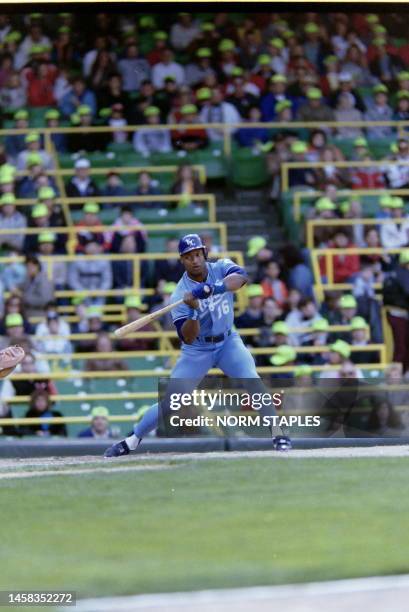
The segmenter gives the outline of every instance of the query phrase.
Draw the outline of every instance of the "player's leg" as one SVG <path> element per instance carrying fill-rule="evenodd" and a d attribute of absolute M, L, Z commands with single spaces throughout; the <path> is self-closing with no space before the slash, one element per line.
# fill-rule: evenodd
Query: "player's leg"
<path fill-rule="evenodd" d="M 183 383 L 175 383 L 175 386 L 180 390 L 183 385 L 183 392 L 188 393 L 192 391 L 200 382 L 212 366 L 214 357 L 213 351 L 200 351 L 190 347 L 184 347 L 170 376 L 171 380 L 166 394 L 169 395 L 172 387 L 172 380 L 178 380 L 183 379 Z M 157 428 L 159 417 L 159 404 L 155 403 L 147 411 L 139 422 L 134 427 L 134 433 L 130 436 L 106 450 L 104 457 L 115 457 L 128 454 L 130 450 L 135 450 L 143 437 Z M 170 408 L 166 400 L 162 406 L 164 411 Z"/>

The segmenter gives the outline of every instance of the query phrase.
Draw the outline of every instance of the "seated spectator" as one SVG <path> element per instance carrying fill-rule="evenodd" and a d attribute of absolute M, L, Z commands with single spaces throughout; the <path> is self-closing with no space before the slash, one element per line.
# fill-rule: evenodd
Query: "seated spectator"
<path fill-rule="evenodd" d="M 350 74 L 358 87 L 365 87 L 373 85 L 377 80 L 368 68 L 366 56 L 366 49 L 364 48 L 362 43 L 359 44 L 351 43 L 347 49 L 342 64 L 342 70 Z"/>
<path fill-rule="evenodd" d="M 157 180 L 152 178 L 150 174 L 146 171 L 139 172 L 137 186 L 135 191 L 135 195 L 142 196 L 148 198 L 142 202 L 138 202 L 131 206 L 135 213 L 137 210 L 142 208 L 144 209 L 161 208 L 165 205 L 163 202 L 153 201 L 149 201 L 148 196 L 155 195 L 155 196 L 160 194 L 159 184 Z"/>
<path fill-rule="evenodd" d="M 90 176 L 90 169 L 91 165 L 88 159 L 81 158 L 76 161 L 74 166 L 75 170 L 75 175 L 69 180 L 66 188 L 67 196 L 71 198 L 88 197 L 94 197 L 99 195 L 99 190 L 95 182 Z"/>
<path fill-rule="evenodd" d="M 123 90 L 122 75 L 117 72 L 112 72 L 109 76 L 105 87 L 101 89 L 98 95 L 98 104 L 99 108 L 113 108 L 120 104 L 122 108 L 123 118 L 128 118 L 129 97 L 127 92 Z"/>
<path fill-rule="evenodd" d="M 51 44 L 50 39 L 44 34 L 42 26 L 38 18 L 31 18 L 30 20 L 28 33 L 19 46 L 15 58 L 14 64 L 16 69 L 19 70 L 25 66 L 30 59 L 34 59 L 42 56 L 44 49 L 51 49 Z"/>
<path fill-rule="evenodd" d="M 311 186 L 315 185 L 316 180 L 314 171 L 307 168 L 290 168 L 288 174 L 288 179 L 289 187 L 304 186 Z M 306 143 L 301 141 L 293 141 L 290 148 L 291 153 L 291 157 L 289 161 L 301 162 L 306 161 L 306 156 L 308 151 L 308 147 Z"/>
<path fill-rule="evenodd" d="M 351 93 L 345 92 L 339 96 L 338 101 L 334 115 L 337 122 L 341 122 L 362 121 L 363 117 L 362 112 L 355 107 L 355 99 Z M 340 138 L 358 138 L 362 136 L 362 127 L 357 127 L 349 126 L 347 127 L 341 127 L 337 129 L 337 136 Z"/>
<path fill-rule="evenodd" d="M 125 337 L 118 340 L 117 345 L 118 350 L 125 351 L 140 351 L 155 350 L 157 343 L 155 339 L 139 338 Z M 123 323 L 124 325 L 140 318 L 146 314 L 146 304 L 143 304 L 139 296 L 130 295 L 126 297 L 124 304 L 126 308 L 126 316 Z M 143 327 L 143 331 L 158 331 L 154 324 L 149 324 Z"/>
<path fill-rule="evenodd" d="M 170 49 L 164 48 L 161 54 L 161 61 L 155 64 L 152 69 L 152 83 L 156 89 L 161 89 L 164 85 L 166 77 L 172 77 L 175 81 L 177 85 L 183 85 L 185 82 L 185 71 L 182 65 L 174 61 L 174 54 Z"/>
<path fill-rule="evenodd" d="M 293 309 L 285 318 L 285 323 L 291 328 L 297 328 L 302 327 L 309 328 L 317 321 L 321 319 L 321 315 L 319 314 L 318 309 L 313 299 L 308 297 L 304 297 L 300 301 L 297 309 Z M 290 335 L 291 343 L 294 344 L 301 344 L 310 339 L 310 336 L 306 334 L 295 333 Z"/>
<path fill-rule="evenodd" d="M 218 88 L 213 90 L 211 99 L 207 100 L 201 107 L 199 116 L 196 122 L 205 123 L 226 123 L 224 124 L 240 123 L 242 119 L 234 105 L 224 100 L 223 92 Z M 207 130 L 207 135 L 211 141 L 219 141 L 223 139 L 223 130 L 213 129 Z M 234 135 L 235 129 L 228 130 Z"/>
<path fill-rule="evenodd" d="M 14 110 L 17 111 L 26 105 L 27 99 L 26 89 L 22 84 L 20 75 L 16 70 L 10 73 L 5 84 L 0 88 L 0 103 L 1 107 L 7 109 L 9 112 Z"/>
<path fill-rule="evenodd" d="M 37 133 L 29 133 L 25 138 L 26 148 L 18 154 L 16 164 L 18 170 L 23 171 L 32 163 L 32 154 L 34 153 L 41 158 L 41 168 L 50 169 L 54 168 L 54 162 L 51 156 L 45 150 L 41 148 L 41 144 L 40 135 Z"/>
<path fill-rule="evenodd" d="M 63 416 L 61 412 L 57 411 L 52 408 L 52 401 L 47 391 L 39 389 L 31 393 L 30 406 L 24 417 L 27 418 L 36 418 L 45 419 L 59 417 Z M 45 422 L 43 423 L 23 426 L 22 431 L 23 435 L 34 435 L 43 437 L 56 436 L 67 437 L 67 432 L 65 424 L 59 423 L 58 424 Z"/>
<path fill-rule="evenodd" d="M 67 279 L 67 263 L 63 261 L 53 261 L 47 264 L 50 271 L 50 276 L 54 286 L 57 291 L 66 289 Z M 38 235 L 37 248 L 37 254 L 49 257 L 57 253 L 56 252 L 57 237 L 54 233 L 45 231 Z"/>
<path fill-rule="evenodd" d="M 154 264 L 153 285 L 155 286 L 162 280 L 168 282 L 178 282 L 184 273 L 184 269 L 179 259 L 178 250 L 178 239 L 171 238 L 167 240 L 166 248 L 166 252 L 175 256 L 168 259 L 163 259 L 155 260 Z"/>
<path fill-rule="evenodd" d="M 380 232 L 381 242 L 384 248 L 398 248 L 407 246 L 409 243 L 409 218 L 405 214 L 403 198 L 396 196 L 390 199 L 389 203 L 389 207 L 391 215 L 391 222 L 381 226 Z"/>
<path fill-rule="evenodd" d="M 264 273 L 264 267 L 273 257 L 273 251 L 268 247 L 266 238 L 262 236 L 252 236 L 247 243 L 247 257 L 254 259 L 257 267 L 256 273 L 252 276 L 255 283 L 262 281 Z"/>
<path fill-rule="evenodd" d="M 351 352 L 351 346 L 346 342 L 339 339 L 335 343 L 331 344 L 329 353 L 325 354 L 324 357 L 328 364 L 334 366 L 338 366 L 339 370 L 335 370 L 322 371 L 319 376 L 321 379 L 350 377 L 346 369 L 351 366 L 350 370 L 352 371 L 354 367 L 350 360 Z M 354 378 L 356 373 L 356 378 L 363 378 L 363 374 L 360 370 L 354 371 Z"/>
<path fill-rule="evenodd" d="M 121 175 L 114 171 L 109 171 L 107 177 L 107 181 L 104 187 L 102 188 L 101 195 L 105 197 L 110 196 L 117 197 L 129 195 L 124 185 Z M 108 209 L 117 205 L 116 203 L 103 203 L 102 207 Z"/>
<path fill-rule="evenodd" d="M 93 91 L 87 88 L 85 80 L 79 76 L 75 76 L 72 81 L 71 90 L 60 100 L 59 108 L 62 114 L 66 119 L 70 118 L 72 114 L 76 113 L 78 109 L 81 105 L 85 105 L 91 108 L 91 115 L 95 117 L 97 108 L 96 97 Z"/>
<path fill-rule="evenodd" d="M 141 235 L 140 232 L 137 232 L 122 234 L 118 231 L 114 236 L 111 249 L 111 252 L 125 255 L 129 254 L 131 258 L 122 260 L 116 260 L 112 261 L 112 265 L 114 288 L 123 288 L 132 287 L 134 284 L 134 271 L 135 263 L 132 255 L 139 252 L 138 249 L 141 245 L 138 241 L 137 237 Z"/>
<path fill-rule="evenodd" d="M 112 438 L 113 436 L 112 432 L 109 427 L 109 412 L 107 408 L 103 406 L 97 406 L 91 409 L 91 425 L 78 433 L 78 438 L 88 438 L 101 439 Z"/>
<path fill-rule="evenodd" d="M 393 116 L 393 111 L 388 102 L 388 90 L 386 86 L 380 83 L 373 88 L 373 99 L 371 104 L 365 114 L 365 119 L 369 121 L 391 121 Z M 389 137 L 393 134 L 393 129 L 389 126 L 377 126 L 375 127 L 369 127 L 367 131 L 368 138 L 373 139 Z"/>
<path fill-rule="evenodd" d="M 22 297 L 24 306 L 29 317 L 40 316 L 43 314 L 45 306 L 54 299 L 54 290 L 53 283 L 47 278 L 47 274 L 42 268 L 39 259 L 33 255 L 28 255 L 25 260 L 26 270 L 26 278 L 20 287 Z"/>
<path fill-rule="evenodd" d="M 34 152 L 27 155 L 27 167 L 23 177 L 16 183 L 16 193 L 18 198 L 29 198 L 33 199 L 37 198 L 39 189 L 42 187 L 51 187 L 57 194 L 58 192 L 54 178 L 47 175 L 44 171 L 42 160 L 39 154 Z"/>
<path fill-rule="evenodd" d="M 409 91 L 400 91 L 397 93 L 396 100 L 394 110 L 393 119 L 397 121 L 409 121 Z"/>
<path fill-rule="evenodd" d="M 247 128 L 241 128 L 236 132 L 235 137 L 241 146 L 246 147 L 253 147 L 258 144 L 267 142 L 269 139 L 269 131 L 265 128 L 245 127 Z M 259 108 L 254 106 L 248 110 L 247 119 L 249 123 L 257 122 L 261 122 L 261 112 Z"/>
<path fill-rule="evenodd" d="M 183 165 L 178 168 L 174 182 L 171 188 L 171 194 L 180 194 L 183 196 L 179 204 L 173 203 L 169 204 L 170 208 L 175 208 L 178 206 L 185 206 L 193 202 L 191 197 L 195 194 L 200 194 L 204 192 L 204 188 L 197 176 L 196 176 L 192 167 L 188 165 Z"/>
<path fill-rule="evenodd" d="M 46 127 L 51 129 L 60 127 L 60 114 L 58 110 L 54 108 L 48 110 L 45 114 Z M 65 153 L 67 150 L 66 138 L 66 134 L 60 133 L 51 133 L 51 139 L 57 152 L 60 153 Z"/>
<path fill-rule="evenodd" d="M 191 56 L 191 62 L 187 64 L 185 70 L 186 84 L 191 87 L 195 87 L 202 83 L 206 76 L 211 75 L 216 75 L 216 73 L 212 66 L 212 51 L 210 48 L 202 46 L 196 50 L 195 57 Z"/>
<path fill-rule="evenodd" d="M 239 328 L 247 328 L 260 327 L 263 323 L 263 313 L 264 293 L 261 285 L 251 284 L 246 287 L 246 291 L 248 299 L 248 305 L 245 311 L 235 319 L 235 325 Z"/>
<path fill-rule="evenodd" d="M 72 345 L 68 338 L 70 334 L 70 326 L 64 319 L 60 317 L 55 304 L 51 303 L 47 307 L 45 315 L 45 320 L 39 323 L 36 328 L 35 335 L 34 346 L 37 351 L 41 353 L 54 354 L 67 354 L 72 353 Z M 59 336 L 51 339 L 47 336 Z"/>
<path fill-rule="evenodd" d="M 311 326 L 311 333 L 303 335 L 302 340 L 300 343 L 303 347 L 325 347 L 328 343 L 329 332 L 328 331 L 329 325 L 327 320 L 323 318 L 319 318 L 314 320 Z M 322 354 L 322 353 L 302 354 L 302 361 L 307 364 L 316 366 L 326 364 Z"/>
<path fill-rule="evenodd" d="M 111 262 L 106 259 L 91 259 L 87 257 L 78 257 L 75 261 L 69 264 L 68 275 L 68 285 L 71 290 L 82 292 L 97 290 L 101 291 L 111 289 L 113 284 Z M 103 247 L 96 241 L 92 239 L 85 245 L 84 252 L 86 256 L 100 255 L 103 251 Z M 89 302 L 95 304 L 105 304 L 105 297 L 90 297 Z"/>
<path fill-rule="evenodd" d="M 277 261 L 272 260 L 264 265 L 264 277 L 261 283 L 263 291 L 264 297 L 273 297 L 280 306 L 284 306 L 288 296 L 288 291 L 286 285 L 279 279 L 281 271 Z"/>
<path fill-rule="evenodd" d="M 105 150 L 106 146 L 110 139 L 110 134 L 101 132 L 92 134 L 92 139 L 87 131 L 81 132 L 73 132 L 69 134 L 67 138 L 67 147 L 68 151 L 73 153 L 101 151 Z M 84 128 L 93 127 L 93 122 L 92 109 L 89 105 L 83 104 L 77 108 L 75 117 L 78 117 L 78 127 Z"/>
<path fill-rule="evenodd" d="M 0 246 L 6 245 L 10 245 L 19 250 L 21 250 L 24 243 L 24 234 L 20 233 L 12 233 L 11 230 L 16 230 L 18 231 L 26 228 L 27 224 L 26 218 L 22 213 L 17 210 L 15 203 L 16 197 L 11 193 L 4 193 L 0 198 L 0 229 L 11 231 L 7 234 L 0 234 Z"/>
<path fill-rule="evenodd" d="M 341 72 L 339 75 L 339 87 L 331 94 L 329 99 L 329 103 L 332 108 L 336 108 L 338 105 L 339 98 L 342 94 L 346 93 L 350 93 L 353 97 L 355 102 L 354 107 L 360 111 L 364 113 L 366 109 L 364 102 L 361 96 L 355 86 L 353 78 L 351 74 L 346 72 Z"/>
<path fill-rule="evenodd" d="M 190 13 L 179 13 L 177 22 L 172 25 L 170 31 L 170 40 L 172 47 L 178 51 L 182 51 L 189 47 L 193 40 L 198 36 L 200 31 L 197 22 Z"/>
<path fill-rule="evenodd" d="M 50 227 L 50 217 L 48 209 L 46 205 L 41 203 L 42 204 L 37 204 L 33 207 L 31 212 L 30 227 L 38 229 L 43 228 L 46 230 L 46 228 Z M 24 245 L 24 251 L 28 256 L 30 253 L 34 253 L 38 251 L 38 234 L 27 234 L 25 238 Z"/>
<path fill-rule="evenodd" d="M 4 141 L 7 154 L 10 162 L 15 163 L 19 153 L 26 149 L 25 134 L 14 134 L 12 135 L 7 135 Z M 28 129 L 29 125 L 28 116 L 28 111 L 24 109 L 20 109 L 14 113 L 13 120 L 14 118 L 14 123 L 13 128 L 20 129 Z M 0 92 L 0 104 L 4 104 L 1 101 L 1 89 Z"/>
<path fill-rule="evenodd" d="M 389 187 L 395 189 L 407 189 L 409 185 L 409 165 L 390 164 L 392 165 L 386 165 L 385 174 Z M 409 144 L 408 137 L 402 134 L 398 139 L 396 151 L 392 155 L 391 159 L 395 161 L 400 161 L 409 162 Z"/>
<path fill-rule="evenodd" d="M 329 247 L 339 249 L 341 250 L 341 254 L 332 256 L 332 274 L 333 282 L 337 284 L 348 282 L 352 282 L 355 276 L 358 272 L 360 268 L 360 262 L 358 254 L 348 255 L 343 253 L 344 250 L 355 246 L 351 241 L 348 231 L 340 227 L 335 233 L 332 240 L 330 242 Z M 322 257 L 320 260 L 320 269 L 323 276 L 328 277 L 328 271 L 326 268 L 326 263 Z"/>
<path fill-rule="evenodd" d="M 16 259 L 21 257 L 21 251 L 13 245 L 7 244 L 3 244 L 4 254 L 6 257 L 11 258 L 12 261 L 8 263 L 0 273 L 0 283 L 4 290 L 13 292 L 24 280 L 25 276 L 25 265 Z M 11 296 L 6 302 L 6 306 L 8 302 L 14 296 Z M 18 301 L 20 299 L 16 296 L 15 296 Z"/>
<path fill-rule="evenodd" d="M 285 273 L 285 278 L 283 279 L 288 289 L 298 289 L 302 295 L 309 297 L 313 297 L 313 293 L 312 288 L 314 284 L 313 276 L 310 268 L 306 263 L 302 251 L 292 244 L 288 244 L 280 249 L 280 257 L 279 259 L 282 269 Z"/>
<path fill-rule="evenodd" d="M 16 367 L 16 372 L 27 375 L 34 374 L 45 373 L 44 378 L 39 378 L 37 375 L 35 379 L 17 380 L 12 380 L 9 378 L 3 381 L 0 393 L 0 400 L 3 404 L 12 397 L 30 395 L 35 391 L 41 390 L 53 395 L 57 394 L 57 390 L 54 383 L 47 378 L 46 372 L 41 366 L 46 362 L 38 360 L 33 352 L 27 351 L 25 356 L 20 365 Z"/>
<path fill-rule="evenodd" d="M 277 114 L 286 108 L 291 108 L 294 100 L 290 99 L 286 93 L 287 83 L 287 78 L 281 74 L 274 74 L 269 81 L 269 91 L 261 99 L 260 107 L 262 114 L 263 121 L 273 121 L 277 120 Z M 286 102 L 289 106 L 277 108 L 277 104 L 281 103 Z"/>
<path fill-rule="evenodd" d="M 27 85 L 27 97 L 28 105 L 32 107 L 45 107 L 54 105 L 55 101 L 53 89 L 57 74 L 57 70 L 55 66 L 44 61 L 42 61 L 37 64 L 32 64 L 31 68 L 26 71 L 24 75 Z"/>
<path fill-rule="evenodd" d="M 216 244 L 215 241 L 213 234 L 210 232 L 205 231 L 199 234 L 202 241 L 202 242 L 208 250 L 209 255 L 213 253 L 220 253 L 224 251 L 225 250 L 220 244 Z"/>
<path fill-rule="evenodd" d="M 139 55 L 138 45 L 134 42 L 130 41 L 126 46 L 123 58 L 118 61 L 118 69 L 122 77 L 122 88 L 124 92 L 130 93 L 139 90 L 143 80 L 150 78 L 151 69 L 147 60 Z"/>
<path fill-rule="evenodd" d="M 207 147 L 208 141 L 207 131 L 202 128 L 179 128 L 181 129 L 172 130 L 171 134 L 172 144 L 176 149 L 183 150 L 187 152 Z M 198 116 L 198 110 L 195 104 L 184 104 L 180 110 L 181 118 L 181 123 L 186 124 L 196 124 L 201 122 Z"/>
<path fill-rule="evenodd" d="M 146 58 L 151 67 L 162 61 L 163 52 L 167 47 L 168 34 L 164 31 L 158 30 L 153 33 L 153 47 L 151 51 L 147 53 Z"/>
<path fill-rule="evenodd" d="M 352 189 L 376 189 L 385 187 L 385 181 L 382 170 L 379 166 L 372 166 L 353 167 L 350 172 L 350 178 Z M 363 145 L 355 148 L 356 152 L 360 149 L 359 154 L 360 155 L 359 160 L 364 161 L 369 161 L 373 158 L 368 149 L 364 150 L 364 140 L 356 139 Z"/>
<path fill-rule="evenodd" d="M 392 53 L 390 48 L 386 41 L 385 37 L 381 36 L 372 41 L 375 53 L 369 64 L 370 71 L 373 76 L 387 85 L 397 77 L 401 71 L 405 68 L 404 63 L 397 53 Z"/>
<path fill-rule="evenodd" d="M 329 145 L 322 150 L 320 158 L 320 161 L 326 164 L 314 171 L 314 177 L 315 185 L 317 190 L 323 190 L 329 183 L 339 189 L 350 187 L 351 183 L 350 173 L 348 169 L 335 166 L 332 162 L 343 161 L 343 156 L 337 148 L 331 145 Z"/>
<path fill-rule="evenodd" d="M 264 298 L 263 309 L 262 334 L 266 332 L 270 333 L 271 327 L 275 321 L 282 319 L 283 314 L 283 310 L 277 303 L 273 298 Z"/>
<path fill-rule="evenodd" d="M 82 230 L 77 232 L 77 242 L 76 252 L 80 253 L 84 253 L 87 245 L 90 242 L 97 242 L 101 247 L 101 252 L 108 246 L 105 241 L 105 235 L 102 231 L 87 229 L 92 227 L 103 226 L 103 224 L 99 216 L 100 210 L 99 204 L 95 202 L 87 202 L 83 207 L 83 217 L 79 222 L 74 225 Z"/>
<path fill-rule="evenodd" d="M 24 322 L 23 317 L 20 313 L 16 312 L 7 314 L 4 318 L 4 327 L 2 336 L 1 341 L 1 349 L 6 348 L 11 345 L 23 343 L 28 342 L 28 338 L 24 328 Z"/>
<path fill-rule="evenodd" d="M 399 256 L 399 262 L 395 270 L 385 275 L 383 290 L 383 299 L 384 305 L 389 307 L 387 317 L 392 330 L 393 338 L 393 361 L 402 364 L 404 373 L 409 370 L 409 249 L 403 249 Z"/>
<path fill-rule="evenodd" d="M 140 128 L 134 133 L 133 140 L 133 144 L 136 151 L 147 157 L 153 153 L 167 153 L 172 150 L 169 129 L 158 128 L 157 130 Z M 147 106 L 144 111 L 144 116 L 148 125 L 157 125 L 161 122 L 160 115 L 160 108 L 153 106 Z"/>
<path fill-rule="evenodd" d="M 367 346 L 370 342 L 370 327 L 363 317 L 357 316 L 351 320 L 350 342 L 351 346 Z M 379 363 L 380 361 L 379 351 L 353 351 L 351 357 L 354 364 Z"/>
<path fill-rule="evenodd" d="M 368 418 L 368 430 L 372 435 L 383 436 L 394 436 L 392 437 L 400 436 L 404 427 L 401 416 L 395 409 L 392 403 L 387 399 L 377 398 L 373 400 L 373 407 Z"/>
<path fill-rule="evenodd" d="M 275 352 L 269 360 L 272 365 L 278 367 L 290 367 L 295 365 L 297 357 L 297 353 L 293 347 L 286 345 L 280 345 Z M 271 377 L 273 379 L 293 379 L 293 372 L 289 372 L 281 372 L 276 374 L 272 374 Z"/>
<path fill-rule="evenodd" d="M 334 112 L 328 105 L 323 102 L 323 98 L 321 90 L 314 87 L 312 87 L 307 90 L 307 103 L 300 107 L 297 114 L 297 119 L 304 122 L 313 121 L 334 121 Z"/>
<path fill-rule="evenodd" d="M 72 300 L 76 307 L 76 314 L 79 319 L 78 323 L 74 323 L 72 327 L 72 333 L 88 333 L 97 334 L 108 329 L 107 324 L 102 320 L 103 312 L 101 307 L 96 305 L 87 306 L 91 301 L 90 299 L 85 297 L 86 293 L 79 297 Z M 89 352 L 94 350 L 95 346 L 95 342 L 92 340 L 81 340 L 76 343 L 76 351 Z"/>
<path fill-rule="evenodd" d="M 95 358 L 87 360 L 86 371 L 104 371 L 123 370 L 127 370 L 128 366 L 123 359 L 115 358 L 101 358 L 95 357 Z M 94 348 L 94 352 L 98 354 L 101 353 L 111 353 L 115 351 L 112 341 L 109 334 L 105 332 L 100 332 L 97 337 Z"/>
<path fill-rule="evenodd" d="M 230 87 L 231 90 L 227 102 L 234 105 L 241 117 L 244 117 L 248 119 L 252 109 L 257 108 L 259 115 L 257 121 L 261 121 L 261 111 L 258 102 L 258 97 L 248 91 L 248 86 L 245 80 L 241 75 L 234 78 L 233 83 Z M 211 90 L 210 92 L 210 98 L 211 96 Z"/>

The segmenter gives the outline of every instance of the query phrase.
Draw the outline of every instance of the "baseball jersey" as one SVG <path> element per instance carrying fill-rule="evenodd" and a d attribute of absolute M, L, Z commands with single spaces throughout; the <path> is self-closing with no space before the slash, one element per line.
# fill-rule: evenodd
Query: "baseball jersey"
<path fill-rule="evenodd" d="M 234 321 L 234 299 L 233 292 L 228 291 L 224 293 L 215 295 L 203 300 L 199 300 L 199 316 L 200 330 L 198 338 L 189 346 L 201 345 L 200 339 L 207 336 L 217 336 L 225 333 L 231 329 Z M 245 274 L 244 270 L 230 259 L 225 258 L 213 263 L 206 262 L 208 274 L 204 282 L 213 284 L 224 279 L 227 276 L 233 273 Z M 176 288 L 171 297 L 170 301 L 174 302 L 182 298 L 186 292 L 191 292 L 199 283 L 188 276 L 186 271 L 179 281 Z M 191 310 L 189 306 L 183 303 L 177 307 L 172 312 L 172 316 L 173 322 L 179 330 L 181 326 L 189 316 Z"/>

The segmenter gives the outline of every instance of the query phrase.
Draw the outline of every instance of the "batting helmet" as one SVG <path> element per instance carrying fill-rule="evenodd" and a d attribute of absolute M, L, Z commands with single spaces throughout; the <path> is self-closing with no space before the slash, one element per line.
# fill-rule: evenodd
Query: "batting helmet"
<path fill-rule="evenodd" d="M 193 250 L 198 249 L 203 249 L 204 255 L 207 260 L 208 251 L 198 234 L 189 234 L 181 238 L 179 242 L 179 254 L 182 255 Z"/>

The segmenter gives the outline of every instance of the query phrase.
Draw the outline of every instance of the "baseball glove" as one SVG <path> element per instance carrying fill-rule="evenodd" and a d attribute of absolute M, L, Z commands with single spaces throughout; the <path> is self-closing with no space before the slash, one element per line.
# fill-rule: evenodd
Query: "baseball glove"
<path fill-rule="evenodd" d="M 1 351 L 0 352 L 0 378 L 4 378 L 10 374 L 15 368 L 25 357 L 25 352 L 23 348 L 15 345 L 16 346 L 11 346 Z"/>

